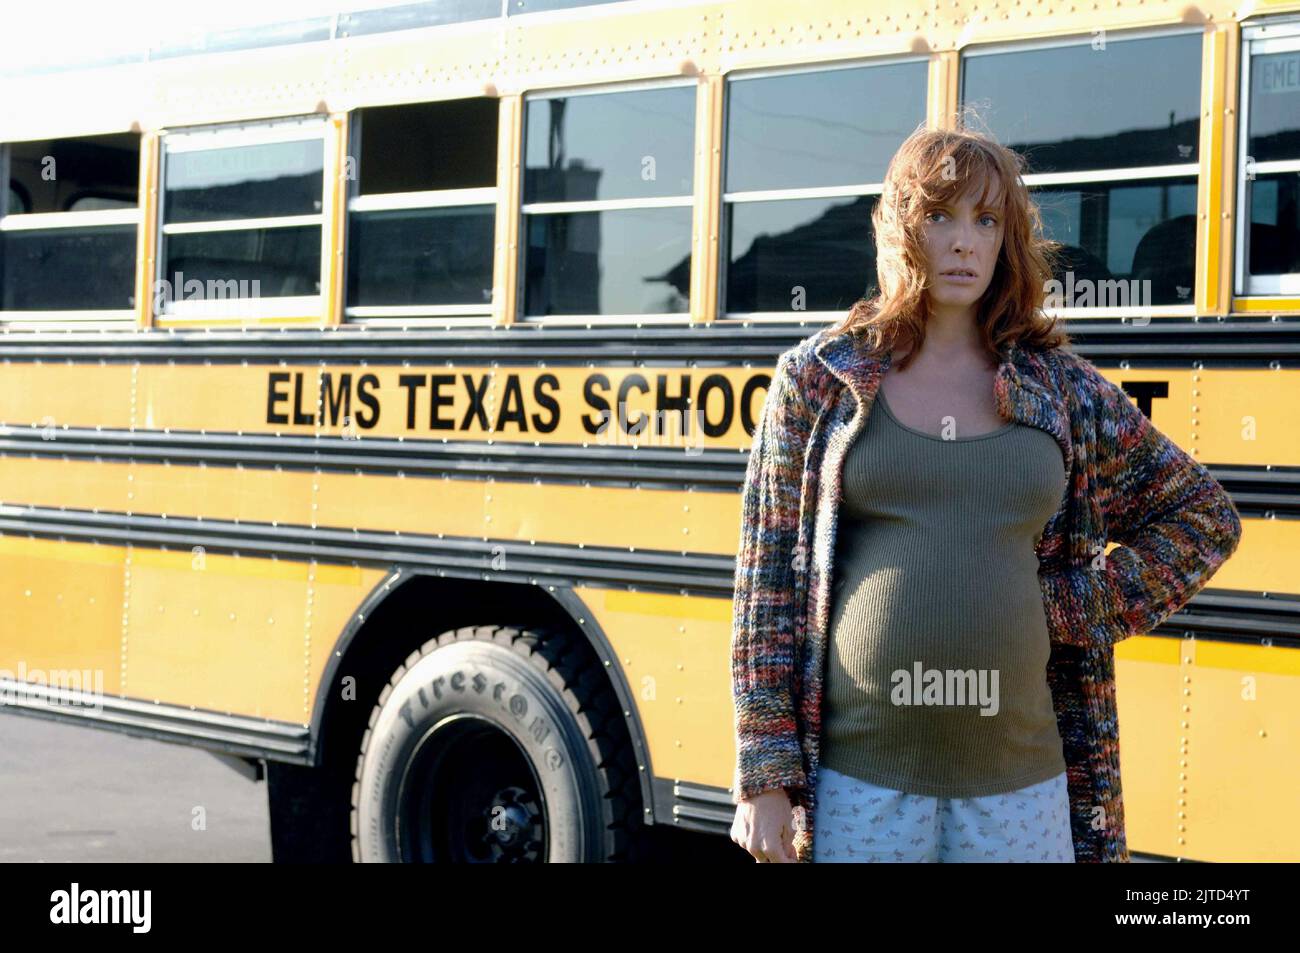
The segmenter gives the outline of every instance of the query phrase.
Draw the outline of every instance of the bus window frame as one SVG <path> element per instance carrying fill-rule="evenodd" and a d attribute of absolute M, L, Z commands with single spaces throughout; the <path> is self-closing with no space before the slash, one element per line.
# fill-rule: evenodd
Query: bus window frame
<path fill-rule="evenodd" d="M 347 183 L 343 245 L 339 251 L 343 263 L 342 315 L 344 324 L 355 326 L 402 327 L 441 326 L 470 327 L 493 326 L 497 289 L 493 281 L 493 302 L 481 305 L 464 305 L 348 306 L 349 245 L 354 213 L 394 209 L 429 209 L 485 205 L 491 207 L 494 221 L 501 194 L 499 185 L 460 189 L 424 190 L 373 194 L 364 196 L 360 194 L 362 162 L 366 161 L 361 149 L 364 114 L 367 107 L 362 106 L 349 113 L 349 156 L 352 160 L 354 175 Z M 501 121 L 500 99 L 497 103 L 497 130 Z"/>
<path fill-rule="evenodd" d="M 1194 176 L 1198 185 L 1197 216 L 1202 214 L 1199 196 L 1202 163 L 1199 155 L 1197 161 L 1154 166 L 1128 167 L 1100 170 L 1085 170 L 1057 173 L 1032 173 L 1021 176 L 1032 197 L 1034 186 L 1084 184 L 1091 182 L 1121 182 L 1137 179 L 1167 179 Z M 960 50 L 958 85 L 959 106 L 965 106 L 965 69 L 968 58 L 975 57 L 1088 45 L 1096 36 L 1096 30 L 1086 32 L 1078 30 L 1040 39 L 999 41 L 970 46 Z M 1174 25 L 1103 30 L 1107 41 L 1123 42 L 1191 35 L 1201 38 L 1206 34 L 1204 25 Z M 1129 307 L 1051 307 L 1044 305 L 1044 315 L 1060 318 L 1119 318 L 1131 316 L 1136 309 Z M 1196 268 L 1200 266 L 1199 249 L 1194 249 L 1194 263 L 1192 299 L 1187 305 L 1159 304 L 1141 308 L 1142 314 L 1154 317 L 1194 317 L 1197 312 L 1195 301 Z M 1204 76 L 1197 85 L 1198 115 L 1200 122 L 1205 122 L 1201 92 Z"/>
<path fill-rule="evenodd" d="M 1233 292 L 1236 299 L 1256 299 L 1264 302 L 1280 299 L 1295 307 L 1300 296 L 1300 272 L 1254 276 L 1247 273 L 1249 250 L 1250 184 L 1254 178 L 1247 173 L 1300 172 L 1300 158 L 1254 163 L 1248 154 L 1250 118 L 1250 70 L 1253 56 L 1279 52 L 1300 52 L 1300 18 L 1290 17 L 1242 23 L 1241 35 L 1237 145 L 1237 181 Z M 1234 310 L 1239 310 L 1240 300 L 1234 302 Z"/>
<path fill-rule="evenodd" d="M 528 215 L 659 207 L 684 207 L 694 210 L 696 194 L 638 199 L 612 199 L 524 203 L 526 176 L 523 172 L 527 161 L 528 103 L 541 100 L 687 86 L 696 92 L 691 114 L 692 130 L 697 129 L 699 88 L 707 79 L 703 76 L 673 76 L 543 88 L 523 91 L 520 98 L 520 170 L 516 227 L 519 238 L 516 259 L 516 299 L 514 324 L 538 326 L 603 326 L 688 325 L 692 318 L 690 303 L 684 312 L 637 314 L 556 315 L 528 315 L 525 311 L 526 295 Z M 698 265 L 695 251 L 694 218 L 692 213 L 690 240 L 692 274 Z M 699 144 L 692 141 L 692 153 Z"/>
<path fill-rule="evenodd" d="M 32 207 L 32 198 L 19 183 L 10 183 L 10 142 L 0 143 L 0 178 L 7 186 L 4 202 L 0 206 L 0 232 L 9 232 L 128 224 L 135 225 L 137 240 L 144 223 L 144 205 L 138 188 L 135 206 L 128 208 L 34 213 L 30 211 L 10 214 L 8 208 L 9 188 L 14 189 L 25 201 L 28 210 Z M 35 330 L 51 328 L 104 329 L 131 327 L 135 325 L 137 313 L 135 307 L 126 309 L 105 308 L 101 309 L 0 310 L 0 327 L 18 330 Z M 133 289 L 139 265 L 137 260 L 132 270 Z M 60 139 L 77 139 L 76 135 L 56 137 Z"/>
<path fill-rule="evenodd" d="M 313 113 L 263 119 L 171 127 L 159 129 L 157 206 L 155 212 L 157 242 L 149 306 L 155 326 L 196 326 L 233 320 L 260 325 L 327 323 L 326 289 L 332 248 L 327 214 L 330 135 L 329 115 Z M 196 151 L 316 139 L 320 140 L 322 161 L 322 210 L 314 214 L 166 224 L 168 158 L 171 152 Z M 204 233 L 262 227 L 289 227 L 315 224 L 322 230 L 318 273 L 321 291 L 315 294 L 201 301 L 171 300 L 160 310 L 154 307 L 155 295 L 166 277 L 167 257 L 166 239 L 169 234 Z"/>
<path fill-rule="evenodd" d="M 715 200 L 718 206 L 717 280 L 717 316 L 714 323 L 737 325 L 817 321 L 828 322 L 842 320 L 844 311 L 758 312 L 730 312 L 725 310 L 731 237 L 726 210 L 726 204 L 818 198 L 852 198 L 865 195 L 881 195 L 884 181 L 833 186 L 786 189 L 726 191 L 725 182 L 728 154 L 727 146 L 731 111 L 731 83 L 779 76 L 920 63 L 929 65 L 932 54 L 902 53 L 800 64 L 730 70 L 723 73 L 723 97 L 720 142 L 719 191 Z M 929 105 L 929 73 L 922 79 L 926 109 Z M 919 120 L 924 123 L 926 119 L 924 112 Z"/>

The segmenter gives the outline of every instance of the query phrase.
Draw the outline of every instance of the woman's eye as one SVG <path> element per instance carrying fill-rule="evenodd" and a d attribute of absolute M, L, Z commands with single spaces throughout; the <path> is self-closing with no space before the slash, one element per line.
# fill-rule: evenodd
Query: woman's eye
<path fill-rule="evenodd" d="M 991 226 L 995 226 L 997 222 L 996 218 L 991 215 L 986 215 L 981 217 L 981 222 L 987 222 L 987 224 Z"/>
<path fill-rule="evenodd" d="M 927 220 L 932 221 L 937 221 L 943 218 L 944 213 L 940 211 L 933 211 L 927 214 Z"/>

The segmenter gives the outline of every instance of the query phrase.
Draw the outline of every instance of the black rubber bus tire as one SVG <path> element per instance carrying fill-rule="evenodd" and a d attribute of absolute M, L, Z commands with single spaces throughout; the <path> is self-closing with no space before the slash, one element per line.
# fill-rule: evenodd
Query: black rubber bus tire
<path fill-rule="evenodd" d="M 634 859 L 646 842 L 635 762 L 619 707 L 596 658 L 578 636 L 563 629 L 474 626 L 445 632 L 415 651 L 392 676 L 371 713 L 357 760 L 350 823 L 353 859 L 359 862 L 602 862 Z"/>

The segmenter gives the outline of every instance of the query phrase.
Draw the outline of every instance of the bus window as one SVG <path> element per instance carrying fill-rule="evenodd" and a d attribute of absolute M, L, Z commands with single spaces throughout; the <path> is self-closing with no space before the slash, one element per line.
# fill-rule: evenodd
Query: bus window
<path fill-rule="evenodd" d="M 725 250 L 722 297 L 724 318 L 791 320 L 792 315 L 838 317 L 875 284 L 875 252 L 870 220 L 888 162 L 901 143 L 925 120 L 928 64 L 923 58 L 848 68 L 763 71 L 727 79 L 723 183 L 722 246 Z"/>
<path fill-rule="evenodd" d="M 492 307 L 497 171 L 498 101 L 489 97 L 463 100 L 365 108 L 353 115 L 353 138 L 357 177 L 350 182 L 346 316 L 353 323 L 410 323 L 435 319 L 440 323 L 490 323 Z"/>
<path fill-rule="evenodd" d="M 140 135 L 136 132 L 105 135 L 8 143 L 0 160 L 0 168 L 9 168 L 9 199 L 0 222 L 0 322 L 13 326 L 70 322 L 120 323 L 134 320 Z M 89 194 L 103 196 L 106 203 L 93 207 L 78 203 L 78 197 Z"/>
<path fill-rule="evenodd" d="M 691 80 L 616 91 L 586 90 L 530 96 L 525 99 L 523 155 L 525 164 L 522 187 L 523 319 L 553 323 L 686 321 L 689 315 L 696 81 Z"/>
<path fill-rule="evenodd" d="M 1236 290 L 1238 294 L 1300 296 L 1300 23 L 1247 27 L 1243 31 L 1242 113 L 1245 119 L 1240 150 L 1238 248 L 1236 267 Z"/>
<path fill-rule="evenodd" d="M 1028 169 L 1025 178 L 1041 208 L 1046 234 L 1063 244 L 1056 277 L 1062 288 L 1056 302 L 1060 310 L 1194 305 L 1199 119 L 1202 34 L 1200 30 L 1133 37 L 1101 30 L 1093 36 L 1026 47 L 971 50 L 963 57 L 962 102 L 974 106 L 1000 141 L 1026 155 Z"/>
<path fill-rule="evenodd" d="M 153 299 L 156 314 L 199 321 L 217 315 L 280 317 L 320 315 L 324 170 L 324 117 L 218 127 L 163 135 L 160 260 L 163 264 Z"/>
<path fill-rule="evenodd" d="M 514 15 L 598 5 L 616 2 L 619 0 L 513 0 L 505 6 L 506 15 Z"/>
<path fill-rule="evenodd" d="M 9 186 L 9 201 L 7 210 L 8 214 L 18 214 L 30 212 L 30 201 L 23 190 L 11 182 Z"/>
<path fill-rule="evenodd" d="M 68 203 L 68 211 L 84 211 L 127 208 L 134 207 L 136 203 L 134 201 L 111 196 L 96 194 L 85 194 L 72 198 Z"/>

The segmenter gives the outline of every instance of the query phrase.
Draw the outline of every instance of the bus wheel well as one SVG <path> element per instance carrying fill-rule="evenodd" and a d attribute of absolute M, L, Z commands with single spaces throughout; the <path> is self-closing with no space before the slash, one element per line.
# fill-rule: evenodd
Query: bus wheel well
<path fill-rule="evenodd" d="M 557 627 L 582 636 L 573 643 L 596 659 L 609 650 L 598 651 L 591 638 L 603 639 L 571 590 L 525 584 L 444 577 L 403 570 L 393 572 L 372 592 L 337 642 L 322 677 L 314 707 L 311 727 L 313 766 L 309 775 L 320 780 L 313 787 L 337 792 L 335 781 L 349 789 L 369 716 L 394 671 L 429 640 L 446 631 L 474 625 L 513 625 L 538 628 Z M 620 707 L 634 713 L 626 720 L 636 762 L 647 767 L 639 773 L 645 819 L 653 817 L 645 743 L 625 686 L 610 684 Z M 328 826 L 332 834 L 337 828 L 336 795 L 331 793 Z M 610 677 L 611 665 L 599 666 Z M 575 611 L 586 618 L 580 625 Z M 350 792 L 342 806 L 350 804 Z"/>

